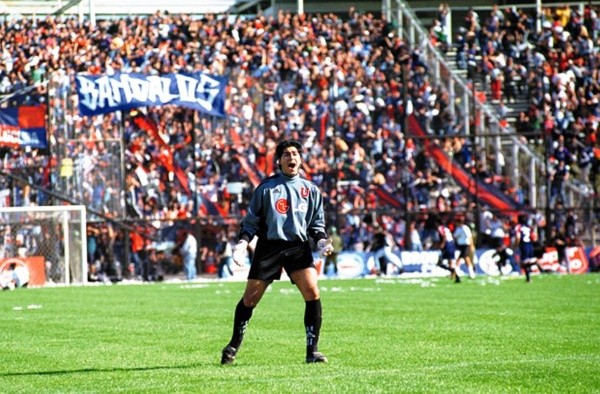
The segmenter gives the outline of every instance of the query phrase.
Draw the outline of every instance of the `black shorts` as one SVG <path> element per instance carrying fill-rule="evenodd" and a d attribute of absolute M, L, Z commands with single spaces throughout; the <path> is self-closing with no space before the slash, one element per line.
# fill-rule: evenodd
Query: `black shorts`
<path fill-rule="evenodd" d="M 309 242 L 295 241 L 267 240 L 262 240 L 259 238 L 253 257 L 248 279 L 256 279 L 270 282 L 280 279 L 283 268 L 290 277 L 293 272 L 314 266 L 313 254 Z"/>
<path fill-rule="evenodd" d="M 464 258 L 469 256 L 470 254 L 470 245 L 465 245 L 459 244 L 457 245 L 457 249 L 459 252 L 459 258 L 463 257 Z"/>

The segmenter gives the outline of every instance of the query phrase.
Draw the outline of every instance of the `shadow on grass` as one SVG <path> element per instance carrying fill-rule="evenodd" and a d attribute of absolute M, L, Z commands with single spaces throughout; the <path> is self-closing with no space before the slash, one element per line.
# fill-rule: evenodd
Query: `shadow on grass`
<path fill-rule="evenodd" d="M 161 366 L 122 368 L 87 368 L 68 370 L 42 371 L 16 372 L 10 372 L 0 373 L 0 377 L 22 376 L 51 375 L 61 375 L 74 374 L 87 373 L 110 372 L 155 371 L 153 370 L 187 369 L 210 366 L 220 366 L 220 363 L 197 363 L 195 364 L 176 366 Z"/>

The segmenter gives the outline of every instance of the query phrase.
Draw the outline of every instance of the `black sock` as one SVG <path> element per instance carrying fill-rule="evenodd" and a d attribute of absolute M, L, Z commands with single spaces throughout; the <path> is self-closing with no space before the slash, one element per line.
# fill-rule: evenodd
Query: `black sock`
<path fill-rule="evenodd" d="M 379 259 L 380 270 L 383 275 L 386 275 L 387 273 L 387 259 L 386 259 L 383 257 Z"/>
<path fill-rule="evenodd" d="M 322 307 L 320 299 L 316 300 L 306 301 L 305 308 L 304 324 L 305 324 L 306 333 L 307 355 L 309 355 L 318 350 L 318 344 L 322 319 Z"/>
<path fill-rule="evenodd" d="M 230 341 L 229 345 L 237 349 L 241 346 L 246 328 L 251 317 L 253 312 L 253 307 L 246 307 L 243 302 L 242 298 L 237 305 L 235 311 L 232 337 Z"/>

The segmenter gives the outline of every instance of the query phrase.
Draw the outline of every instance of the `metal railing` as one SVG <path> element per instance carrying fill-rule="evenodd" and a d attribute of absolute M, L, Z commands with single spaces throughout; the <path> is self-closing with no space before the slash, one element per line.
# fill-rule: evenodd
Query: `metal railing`
<path fill-rule="evenodd" d="M 547 215 L 551 217 L 549 171 L 548 143 L 541 135 L 537 137 L 543 147 L 538 151 L 523 143 L 513 127 L 498 115 L 496 109 L 485 100 L 485 91 L 476 91 L 474 81 L 465 79 L 445 61 L 444 57 L 431 41 L 430 32 L 424 28 L 417 16 L 407 3 L 401 0 L 384 0 L 382 4 L 382 14 L 392 25 L 396 34 L 404 39 L 410 48 L 416 48 L 429 66 L 429 76 L 434 87 L 440 87 L 448 93 L 452 105 L 450 109 L 452 114 L 456 133 L 474 141 L 474 149 L 482 164 L 499 175 L 508 177 L 514 184 L 523 187 L 530 206 L 534 209 L 546 209 Z M 569 207 L 576 209 L 583 213 L 580 217 L 590 217 L 590 222 L 581 226 L 587 233 L 583 236 L 595 244 L 593 214 L 589 214 L 593 208 L 590 201 L 591 189 L 582 183 L 570 181 L 566 185 L 567 199 L 570 203 Z M 487 161 L 488 156 L 493 157 L 497 160 Z M 431 130 L 432 137 L 440 137 Z"/>

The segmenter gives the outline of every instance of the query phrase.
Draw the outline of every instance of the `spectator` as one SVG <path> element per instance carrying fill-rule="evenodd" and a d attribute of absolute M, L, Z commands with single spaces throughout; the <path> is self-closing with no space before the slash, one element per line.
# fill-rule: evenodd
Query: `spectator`
<path fill-rule="evenodd" d="M 567 198 L 566 187 L 566 183 L 569 178 L 570 174 L 570 169 L 564 160 L 559 161 L 557 166 L 551 174 L 551 196 L 550 205 L 555 206 L 557 201 L 564 205 L 570 205 Z"/>
<path fill-rule="evenodd" d="M 423 243 L 421 242 L 421 238 L 418 227 L 418 223 L 415 221 L 410 221 L 409 228 L 407 232 L 407 236 L 408 242 L 406 250 L 411 251 L 415 251 L 419 252 L 423 251 Z"/>
<path fill-rule="evenodd" d="M 337 276 L 338 274 L 337 260 L 339 253 L 343 251 L 343 242 L 341 236 L 339 235 L 336 227 L 331 227 L 330 233 L 330 237 L 333 248 L 333 252 L 325 257 L 323 272 L 328 275 L 332 271 L 334 276 Z"/>
<path fill-rule="evenodd" d="M 233 264 L 232 257 L 233 249 L 231 241 L 224 230 L 221 235 L 220 239 L 217 245 L 216 252 L 219 258 L 218 275 L 219 278 L 224 278 L 229 277 L 233 275 L 232 262 Z"/>
<path fill-rule="evenodd" d="M 567 210 L 567 216 L 565 220 L 564 229 L 565 236 L 567 245 L 570 246 L 578 246 L 579 242 L 578 241 L 579 229 L 578 222 L 578 218 L 574 210 L 572 208 Z"/>
<path fill-rule="evenodd" d="M 197 278 L 197 268 L 196 263 L 198 248 L 198 243 L 195 237 L 189 229 L 181 229 L 178 231 L 177 250 L 180 254 L 183 261 L 183 266 L 186 280 L 191 281 Z"/>
<path fill-rule="evenodd" d="M 43 256 L 45 260 L 46 275 L 47 281 L 59 282 L 64 273 L 61 264 L 62 258 L 61 254 L 62 242 L 59 236 L 56 226 L 50 224 L 41 226 L 39 238 L 36 242 L 36 247 L 35 256 Z"/>
<path fill-rule="evenodd" d="M 567 246 L 567 241 L 565 236 L 562 230 L 555 227 L 551 227 L 550 232 L 548 238 L 548 243 L 556 249 L 558 256 L 558 262 L 561 266 L 565 268 L 568 273 L 570 273 L 570 265 L 568 257 L 566 250 Z"/>

